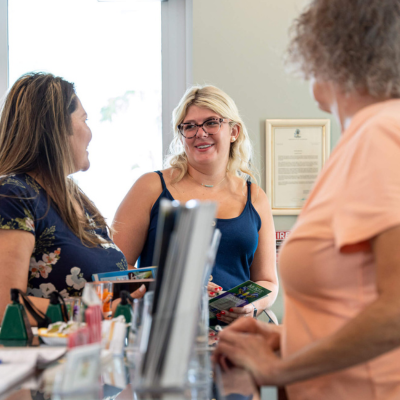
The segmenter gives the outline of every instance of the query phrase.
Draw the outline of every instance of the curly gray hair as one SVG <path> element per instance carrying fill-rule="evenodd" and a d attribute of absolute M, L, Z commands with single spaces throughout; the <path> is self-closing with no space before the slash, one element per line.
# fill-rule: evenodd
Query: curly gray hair
<path fill-rule="evenodd" d="M 334 82 L 338 84 L 348 92 L 354 91 L 365 92 L 377 97 L 400 97 L 400 0 L 313 0 L 303 13 L 295 20 L 291 28 L 291 39 L 287 52 L 287 64 L 306 79 L 313 77 Z"/>

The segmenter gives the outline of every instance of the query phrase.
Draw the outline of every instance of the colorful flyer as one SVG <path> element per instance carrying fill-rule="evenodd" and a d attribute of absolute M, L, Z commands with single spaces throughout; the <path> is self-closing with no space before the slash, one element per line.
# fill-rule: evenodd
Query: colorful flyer
<path fill-rule="evenodd" d="M 271 291 L 249 280 L 243 283 L 216 297 L 209 300 L 209 318 L 216 318 L 216 314 L 222 311 L 226 311 L 233 307 L 242 307 L 253 302 L 258 300 L 268 295 Z"/>
<path fill-rule="evenodd" d="M 157 267 L 147 267 L 143 268 L 138 268 L 128 270 L 118 271 L 104 273 L 92 274 L 92 281 L 124 281 L 135 280 L 148 279 L 152 279 L 156 278 Z"/>

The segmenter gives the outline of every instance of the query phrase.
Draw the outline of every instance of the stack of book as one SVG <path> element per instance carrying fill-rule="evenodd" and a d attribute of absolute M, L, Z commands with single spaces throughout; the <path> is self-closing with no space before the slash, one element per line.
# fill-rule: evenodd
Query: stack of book
<path fill-rule="evenodd" d="M 147 350 L 143 358 L 141 368 L 141 385 L 142 389 L 162 390 L 166 388 L 175 389 L 184 388 L 190 359 L 195 339 L 196 330 L 200 316 L 200 302 L 205 286 L 204 281 L 209 265 L 210 249 L 214 232 L 213 223 L 216 212 L 216 203 L 202 203 L 192 200 L 183 205 L 175 201 L 161 200 L 153 264 L 158 266 L 156 279 L 154 287 L 154 300 L 152 310 L 152 322 L 146 338 L 147 344 Z"/>

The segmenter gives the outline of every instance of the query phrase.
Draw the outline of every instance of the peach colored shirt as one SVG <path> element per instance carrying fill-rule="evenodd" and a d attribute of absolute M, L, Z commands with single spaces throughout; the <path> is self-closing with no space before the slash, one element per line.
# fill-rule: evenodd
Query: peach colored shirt
<path fill-rule="evenodd" d="M 337 331 L 377 298 L 375 273 L 376 266 L 368 241 L 389 228 L 400 225 L 400 100 L 395 99 L 376 104 L 363 109 L 355 115 L 349 127 L 344 133 L 320 175 L 292 232 L 281 250 L 280 267 L 285 296 L 285 328 L 282 343 L 283 356 L 287 356 L 312 343 Z M 395 350 L 363 364 L 338 372 L 290 385 L 288 391 L 290 400 L 370 400 L 374 399 L 385 400 L 400 399 L 400 350 Z"/>

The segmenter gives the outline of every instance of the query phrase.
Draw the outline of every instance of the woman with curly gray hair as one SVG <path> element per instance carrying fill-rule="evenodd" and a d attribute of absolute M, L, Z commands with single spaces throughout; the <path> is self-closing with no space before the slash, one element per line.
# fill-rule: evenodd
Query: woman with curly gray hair
<path fill-rule="evenodd" d="M 306 78 L 311 80 L 314 97 L 321 109 L 334 114 L 342 128 L 342 136 L 315 185 L 295 227 L 280 253 L 280 269 L 286 297 L 284 326 L 272 327 L 253 321 L 237 321 L 221 333 L 214 359 L 226 367 L 226 359 L 249 370 L 260 385 L 286 385 L 289 399 L 340 399 L 387 400 L 400 398 L 400 292 L 397 285 L 400 279 L 400 124 L 400 2 L 396 0 L 314 0 L 293 24 L 293 34 L 288 53 L 290 64 Z"/>
<path fill-rule="evenodd" d="M 275 239 L 273 222 L 267 196 L 255 183 L 254 171 L 251 162 L 252 148 L 245 125 L 233 100 L 221 90 L 213 86 L 195 86 L 187 90 L 173 114 L 174 136 L 166 162 L 166 169 L 144 175 L 135 183 L 118 209 L 114 221 L 115 234 L 114 239 L 127 258 L 129 264 L 133 265 L 139 257 L 138 267 L 152 266 L 159 204 L 161 198 L 186 202 L 191 199 L 214 201 L 219 204 L 215 225 L 221 231 L 222 236 L 212 275 L 214 281 L 209 284 L 209 293 L 211 297 L 223 289 L 228 290 L 250 279 L 272 291 L 269 296 L 241 308 L 237 307 L 222 311 L 216 316 L 220 322 L 229 323 L 240 317 L 253 317 L 274 302 L 278 290 L 275 260 Z"/>

